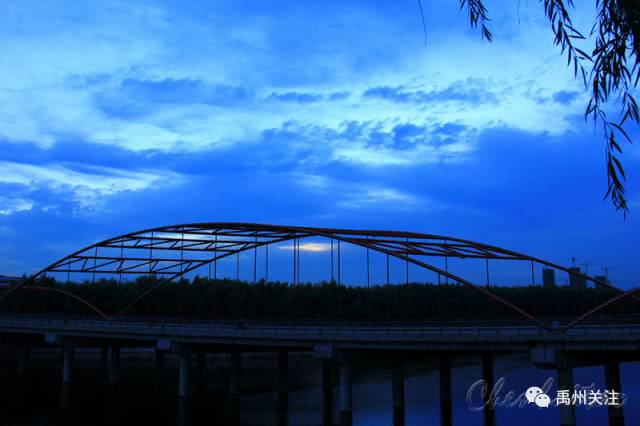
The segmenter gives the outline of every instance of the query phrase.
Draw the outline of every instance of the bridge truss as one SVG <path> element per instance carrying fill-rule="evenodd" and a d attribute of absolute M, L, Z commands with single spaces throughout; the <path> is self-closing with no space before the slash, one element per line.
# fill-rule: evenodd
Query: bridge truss
<path fill-rule="evenodd" d="M 367 281 L 369 281 L 369 251 L 383 253 L 387 258 L 387 282 L 389 282 L 389 257 L 406 261 L 408 278 L 408 265 L 413 264 L 437 274 L 439 283 L 443 280 L 464 285 L 509 308 L 547 330 L 564 331 L 605 307 L 627 297 L 636 297 L 637 289 L 626 293 L 606 282 L 566 267 L 545 260 L 491 245 L 446 236 L 409 232 L 370 230 L 355 230 L 222 222 L 172 225 L 142 230 L 117 236 L 85 247 L 49 265 L 21 283 L 11 287 L 0 296 L 0 302 L 18 289 L 47 289 L 37 286 L 37 278 L 49 273 L 81 273 L 94 278 L 98 275 L 122 276 L 127 275 L 151 275 L 163 277 L 158 283 L 125 306 L 116 316 L 124 314 L 163 285 L 193 271 L 206 267 L 210 276 L 217 277 L 217 261 L 244 252 L 254 252 L 253 281 L 256 281 L 256 253 L 258 248 L 264 248 L 266 255 L 265 281 L 268 280 L 268 246 L 288 241 L 293 242 L 294 256 L 294 283 L 299 282 L 300 240 L 319 236 L 331 241 L 332 270 L 331 274 L 334 281 L 334 243 L 337 249 L 337 284 L 341 284 L 340 243 L 346 243 L 365 248 L 367 252 Z M 486 263 L 488 281 L 490 260 L 510 260 L 531 263 L 532 279 L 535 264 L 576 275 L 598 286 L 616 291 L 617 295 L 605 303 L 585 313 L 561 329 L 555 329 L 549 324 L 492 292 L 490 287 L 476 284 L 448 269 L 448 259 L 483 259 Z M 78 296 L 56 289 L 92 308 L 101 317 L 108 318 L 99 308 Z M 444 258 L 444 268 L 433 264 L 430 258 Z"/>

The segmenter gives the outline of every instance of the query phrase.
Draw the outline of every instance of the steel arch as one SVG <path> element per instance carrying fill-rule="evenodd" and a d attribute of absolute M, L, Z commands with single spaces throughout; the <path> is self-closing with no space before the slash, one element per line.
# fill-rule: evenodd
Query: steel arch
<path fill-rule="evenodd" d="M 159 275 L 166 278 L 139 296 L 120 311 L 117 315 L 125 314 L 137 303 L 165 284 L 190 272 L 229 256 L 275 243 L 311 237 L 323 237 L 363 247 L 400 259 L 436 273 L 479 292 L 514 311 L 545 329 L 557 331 L 549 324 L 486 289 L 448 271 L 423 261 L 419 257 L 444 257 L 527 261 L 560 270 L 592 282 L 598 286 L 608 288 L 619 293 L 625 293 L 606 282 L 545 260 L 495 246 L 449 236 L 398 231 L 338 229 L 231 222 L 204 222 L 157 227 L 120 235 L 85 247 L 47 266 L 23 282 L 13 287 L 0 296 L 0 302 L 14 292 L 48 272 L 105 274 L 120 275 L 124 274 Z M 72 295 L 103 316 L 102 312 L 88 301 Z M 572 325 L 596 311 L 580 316 L 566 328 Z M 204 254 L 208 257 L 193 257 L 195 253 Z M 154 251 L 163 253 L 163 257 L 154 256 Z M 100 249 L 109 253 L 99 255 Z M 608 303 L 595 309 L 603 309 Z M 179 251 L 181 256 L 173 254 Z M 185 251 L 189 257 L 184 257 Z"/>

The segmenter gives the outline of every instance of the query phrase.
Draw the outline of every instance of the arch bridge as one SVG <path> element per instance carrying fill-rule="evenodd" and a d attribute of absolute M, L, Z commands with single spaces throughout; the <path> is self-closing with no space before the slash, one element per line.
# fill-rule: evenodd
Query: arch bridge
<path fill-rule="evenodd" d="M 349 244 L 367 249 L 367 281 L 369 281 L 369 252 L 378 252 L 386 257 L 387 282 L 389 282 L 389 257 L 406 262 L 408 275 L 408 264 L 436 273 L 440 284 L 442 279 L 465 286 L 496 303 L 503 305 L 546 330 L 563 333 L 585 319 L 608 306 L 628 297 L 637 298 L 640 288 L 625 292 L 602 280 L 540 258 L 499 247 L 449 236 L 399 231 L 338 229 L 228 222 L 213 222 L 171 225 L 141 230 L 113 237 L 85 247 L 49 265 L 22 282 L 11 287 L 0 296 L 1 301 L 20 289 L 49 290 L 60 292 L 88 306 L 104 319 L 109 316 L 85 299 L 61 289 L 41 286 L 36 279 L 48 273 L 80 273 L 94 278 L 98 275 L 122 276 L 127 275 L 154 275 L 162 278 L 158 283 L 130 302 L 115 315 L 123 315 L 166 283 L 203 268 L 213 269 L 215 278 L 219 260 L 245 252 L 253 252 L 253 281 L 256 281 L 256 254 L 258 249 L 264 249 L 266 257 L 264 278 L 268 281 L 269 247 L 287 241 L 293 244 L 293 284 L 300 282 L 300 240 L 320 237 L 330 240 L 332 281 L 337 277 L 337 283 L 341 285 L 341 244 Z M 590 282 L 596 286 L 610 289 L 616 293 L 612 298 L 579 316 L 562 327 L 556 327 L 498 295 L 488 286 L 483 286 L 449 270 L 447 260 L 457 258 L 485 261 L 488 281 L 490 260 L 507 260 L 530 263 L 532 274 L 536 265 L 565 272 Z M 444 258 L 444 268 L 433 263 L 436 258 Z M 334 255 L 337 259 L 337 268 L 334 272 Z"/>

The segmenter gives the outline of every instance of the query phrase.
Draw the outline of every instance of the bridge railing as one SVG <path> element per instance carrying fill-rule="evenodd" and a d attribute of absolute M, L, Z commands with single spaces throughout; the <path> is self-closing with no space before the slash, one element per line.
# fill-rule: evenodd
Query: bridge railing
<path fill-rule="evenodd" d="M 113 321 L 119 321 L 153 323 L 192 324 L 235 325 L 243 324 L 249 326 L 303 326 L 314 327 L 318 326 L 353 327 L 379 327 L 383 328 L 394 327 L 463 327 L 471 325 L 483 327 L 519 326 L 527 327 L 533 325 L 529 320 L 514 317 L 480 318 L 471 317 L 467 318 L 423 319 L 360 319 L 344 318 L 324 319 L 302 318 L 273 318 L 269 319 L 235 318 L 230 317 L 209 319 L 210 318 L 165 316 L 149 316 L 129 315 L 110 319 Z M 615 315 L 596 315 L 584 321 L 583 325 L 618 324 L 640 324 L 640 314 L 617 314 Z M 0 318 L 6 317 L 13 318 L 17 317 L 51 319 L 74 320 L 93 319 L 85 315 L 73 314 L 30 313 L 23 315 L 6 312 L 0 312 Z M 547 322 L 565 326 L 575 318 L 567 316 L 561 317 L 543 317 Z"/>
<path fill-rule="evenodd" d="M 310 325 L 236 323 L 224 322 L 193 322 L 189 323 L 157 320 L 153 321 L 126 319 L 105 321 L 74 318 L 45 318 L 0 316 L 0 330 L 17 332 L 86 333 L 90 334 L 95 333 L 105 336 L 112 334 L 125 335 L 146 340 L 173 336 L 192 337 L 203 337 L 285 338 L 289 337 L 316 339 L 329 338 L 339 340 L 412 340 L 454 336 L 479 339 L 519 337 L 550 336 L 555 334 L 533 326 L 512 325 L 492 326 L 385 326 L 320 324 Z M 640 336 L 640 323 L 629 324 L 583 325 L 570 330 L 565 336 Z"/>

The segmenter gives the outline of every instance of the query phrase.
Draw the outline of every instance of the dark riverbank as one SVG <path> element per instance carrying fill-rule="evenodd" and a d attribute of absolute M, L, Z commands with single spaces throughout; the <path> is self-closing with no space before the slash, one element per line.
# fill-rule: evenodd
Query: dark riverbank
<path fill-rule="evenodd" d="M 193 281 L 168 282 L 132 308 L 128 313 L 149 316 L 176 316 L 188 318 L 256 318 L 282 319 L 291 318 L 322 319 L 355 319 L 396 320 L 413 319 L 516 318 L 520 316 L 515 311 L 470 288 L 460 285 L 444 285 L 417 283 L 374 286 L 370 288 L 353 286 L 339 286 L 331 283 L 303 284 L 293 286 L 287 283 L 275 282 L 253 284 L 241 281 L 225 280 L 214 281 L 196 277 Z M 616 294 L 611 289 L 560 287 L 525 286 L 491 286 L 491 292 L 538 317 L 569 317 L 578 315 L 608 300 Z M 59 289 L 82 297 L 108 314 L 116 313 L 130 302 L 159 283 L 155 277 L 141 277 L 134 281 L 120 284 L 117 280 L 101 280 L 79 283 L 60 283 L 48 277 L 37 282 L 40 287 Z M 4 301 L 2 309 L 13 312 L 83 314 L 91 313 L 88 307 L 58 292 L 22 289 Z M 640 303 L 630 299 L 611 305 L 599 314 L 640 314 Z"/>

